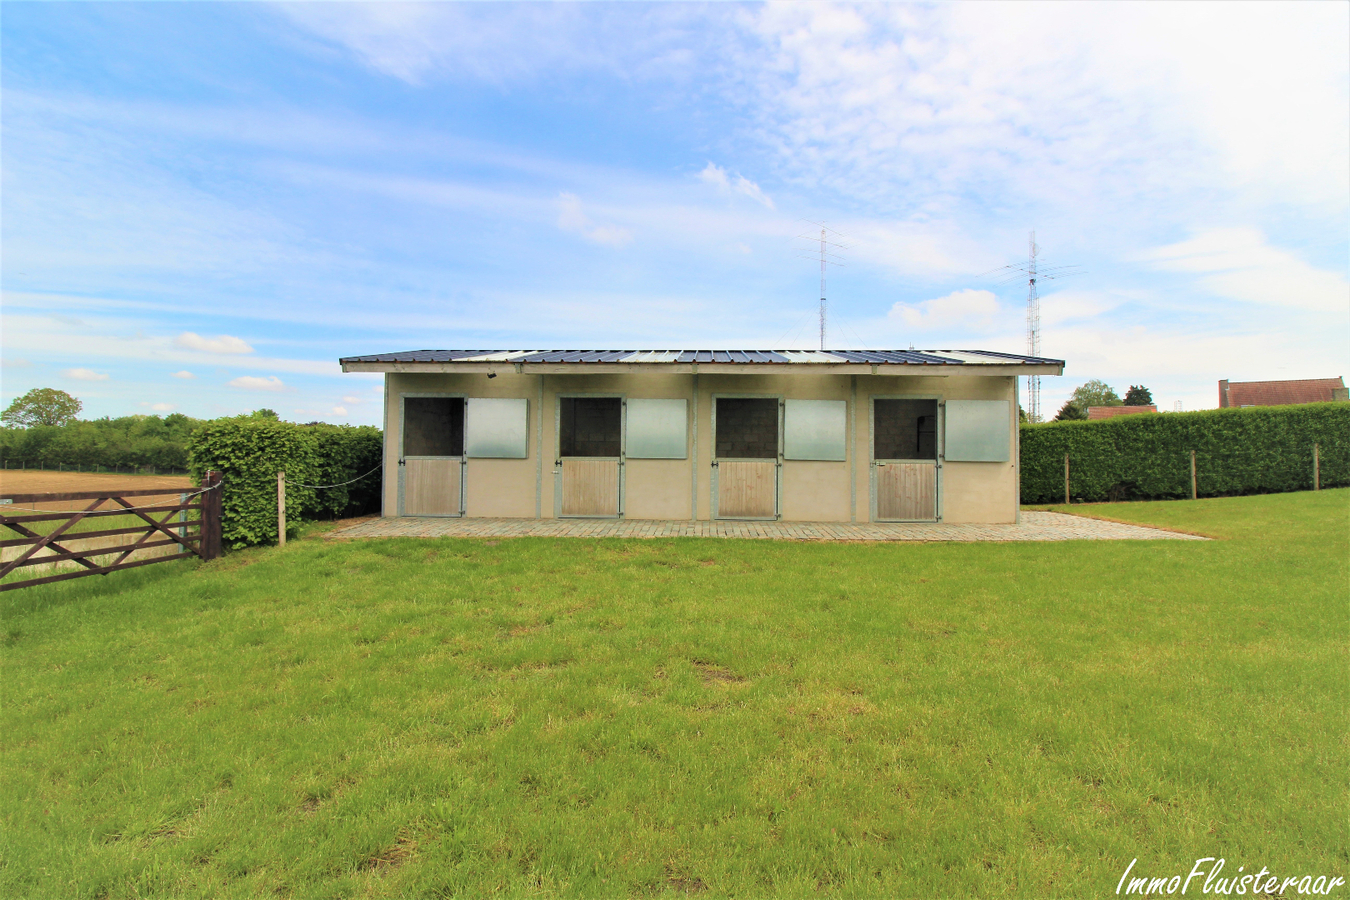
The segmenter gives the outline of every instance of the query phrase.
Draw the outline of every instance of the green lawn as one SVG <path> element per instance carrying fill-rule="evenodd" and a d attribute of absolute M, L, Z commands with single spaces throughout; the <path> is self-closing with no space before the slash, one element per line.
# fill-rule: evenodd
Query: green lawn
<path fill-rule="evenodd" d="M 280 897 L 773 895 L 1082 897 L 1112 895 L 1123 872 L 1185 875 L 1201 856 L 1284 875 L 1350 874 L 1350 667 L 1350 490 L 1254 497 L 1074 509 L 1209 534 L 1216 542 L 833 545 L 720 540 L 301 540 L 204 564 L 176 563 L 5 594 L 0 775 L 0 895 L 7 897 Z"/>

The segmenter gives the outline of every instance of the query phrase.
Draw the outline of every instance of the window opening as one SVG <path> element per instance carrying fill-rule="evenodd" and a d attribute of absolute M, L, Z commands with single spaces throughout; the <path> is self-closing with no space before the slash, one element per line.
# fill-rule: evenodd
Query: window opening
<path fill-rule="evenodd" d="M 937 460 L 937 400 L 879 399 L 874 401 L 874 459 L 892 459 Z"/>
<path fill-rule="evenodd" d="M 560 401 L 560 456 L 565 457 L 592 457 L 615 458 L 620 457 L 621 445 L 622 399 L 617 397 L 562 397 Z"/>
<path fill-rule="evenodd" d="M 455 397 L 404 397 L 404 435 L 403 452 L 404 456 L 458 457 L 464 455 L 464 399 Z"/>
<path fill-rule="evenodd" d="M 723 459 L 776 459 L 778 455 L 778 400 L 773 398 L 718 398 L 716 410 L 716 456 Z"/>

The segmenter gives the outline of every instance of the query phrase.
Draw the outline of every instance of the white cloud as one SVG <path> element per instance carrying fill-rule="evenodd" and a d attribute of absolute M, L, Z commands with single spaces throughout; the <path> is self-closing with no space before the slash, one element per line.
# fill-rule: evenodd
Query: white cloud
<path fill-rule="evenodd" d="M 705 183 L 714 186 L 726 193 L 740 194 L 748 197 L 770 210 L 775 210 L 775 204 L 762 190 L 759 185 L 738 173 L 732 178 L 727 171 L 709 161 L 704 169 L 700 171 L 697 177 Z"/>
<path fill-rule="evenodd" d="M 253 352 L 253 348 L 240 338 L 227 335 L 219 335 L 212 339 L 205 338 L 193 332 L 184 332 L 174 339 L 174 345 L 182 348 L 220 354 L 248 354 Z"/>
<path fill-rule="evenodd" d="M 141 402 L 141 406 L 149 408 L 156 412 L 171 412 L 176 408 L 175 404 L 160 402 L 155 403 Z"/>
<path fill-rule="evenodd" d="M 895 303 L 888 314 L 889 318 L 898 320 L 913 330 L 930 330 L 955 326 L 975 330 L 986 330 L 991 327 L 1000 311 L 998 298 L 989 290 L 963 289 L 944 296 L 915 304 Z"/>
<path fill-rule="evenodd" d="M 1200 274 L 1199 283 L 1214 295 L 1248 302 L 1344 314 L 1350 307 L 1350 283 L 1342 273 L 1317 269 L 1288 252 L 1269 245 L 1262 234 L 1252 229 L 1233 228 L 1207 231 L 1188 240 L 1149 251 L 1142 258 L 1167 271 Z"/>
<path fill-rule="evenodd" d="M 333 406 L 332 409 L 332 413 L 339 416 L 348 416 L 348 410 L 342 406 Z"/>
<path fill-rule="evenodd" d="M 362 398 L 355 396 L 348 395 L 342 397 L 342 402 L 349 404 L 358 404 L 364 402 Z"/>
<path fill-rule="evenodd" d="M 286 390 L 286 386 L 278 376 L 259 377 L 255 376 L 241 376 L 228 382 L 229 386 L 248 390 L 279 391 Z"/>
<path fill-rule="evenodd" d="M 63 371 L 63 375 L 67 378 L 84 381 L 104 381 L 108 380 L 110 376 L 108 374 L 96 372 L 87 368 L 71 368 Z"/>
<path fill-rule="evenodd" d="M 4 357 L 0 359 L 0 365 L 8 369 L 19 369 L 28 368 L 33 365 L 28 359 L 22 358 Z"/>
<path fill-rule="evenodd" d="M 186 370 L 180 370 L 180 371 L 173 373 L 171 377 L 186 380 L 195 379 L 196 376 L 191 372 Z"/>
<path fill-rule="evenodd" d="M 596 225 L 584 212 L 580 198 L 571 193 L 561 192 L 558 199 L 559 213 L 557 223 L 559 228 L 566 232 L 579 235 L 587 240 L 604 246 L 621 247 L 632 241 L 632 235 L 628 229 L 614 225 Z"/>

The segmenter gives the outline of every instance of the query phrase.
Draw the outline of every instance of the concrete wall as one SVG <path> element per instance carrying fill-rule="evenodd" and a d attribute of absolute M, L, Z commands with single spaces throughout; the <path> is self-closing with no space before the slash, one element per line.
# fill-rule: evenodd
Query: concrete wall
<path fill-rule="evenodd" d="M 785 460 L 781 472 L 781 516 L 788 521 L 868 521 L 871 515 L 872 465 L 871 400 L 875 397 L 933 397 L 939 399 L 1008 399 L 1011 458 L 1007 463 L 945 463 L 941 474 L 939 504 L 941 520 L 953 523 L 1011 523 L 1018 516 L 1016 380 L 1010 376 L 953 375 L 946 377 L 839 375 L 808 373 L 797 375 L 676 375 L 648 374 L 566 375 L 516 374 L 507 366 L 492 380 L 481 374 L 386 374 L 385 515 L 398 515 L 399 397 L 403 393 L 444 393 L 480 397 L 512 397 L 529 399 L 529 457 L 517 460 L 468 460 L 466 475 L 466 516 L 552 518 L 555 514 L 555 462 L 557 454 L 557 395 L 621 395 L 627 398 L 684 398 L 689 406 L 688 458 L 681 460 L 628 460 L 625 465 L 625 514 L 627 518 L 708 519 L 713 508 L 713 400 L 719 396 L 753 396 L 848 401 L 850 430 L 846 460 L 838 462 Z"/>

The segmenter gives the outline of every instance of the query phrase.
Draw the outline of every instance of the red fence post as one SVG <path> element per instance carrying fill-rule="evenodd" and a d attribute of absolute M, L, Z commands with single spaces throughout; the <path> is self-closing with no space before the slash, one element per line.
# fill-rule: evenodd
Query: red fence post
<path fill-rule="evenodd" d="M 200 538 L 200 554 L 203 559 L 208 560 L 222 556 L 222 503 L 221 472 L 207 471 L 202 487 L 208 489 L 200 495 L 202 499 Z"/>

